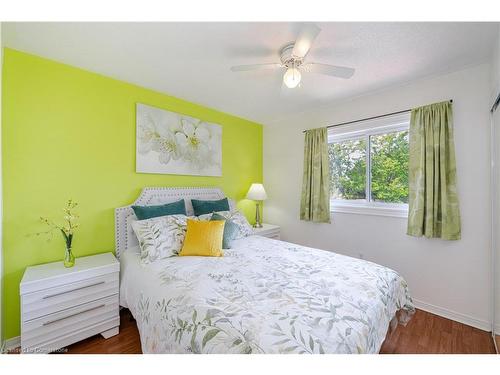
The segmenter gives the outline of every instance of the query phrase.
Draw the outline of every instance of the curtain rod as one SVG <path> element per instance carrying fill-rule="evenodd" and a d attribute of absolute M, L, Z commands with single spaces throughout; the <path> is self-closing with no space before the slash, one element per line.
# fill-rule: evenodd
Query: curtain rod
<path fill-rule="evenodd" d="M 399 114 L 410 112 L 413 109 L 406 109 L 408 110 L 404 110 L 385 114 L 366 118 L 361 119 L 357 120 L 340 123 L 339 124 L 329 125 L 325 128 L 330 128 L 339 126 L 346 125 L 358 122 L 366 121 L 389 116 Z M 453 103 L 453 99 L 449 100 L 450 103 Z M 305 130 L 302 132 L 304 133 L 307 131 Z"/>

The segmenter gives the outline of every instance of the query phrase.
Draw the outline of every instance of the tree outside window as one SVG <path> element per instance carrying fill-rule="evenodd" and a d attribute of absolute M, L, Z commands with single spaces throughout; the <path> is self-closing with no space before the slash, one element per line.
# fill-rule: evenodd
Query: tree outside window
<path fill-rule="evenodd" d="M 332 199 L 337 200 L 402 204 L 408 204 L 408 157 L 409 153 L 408 130 L 399 130 L 380 134 L 366 134 L 352 138 L 333 142 L 329 144 L 329 158 L 331 177 L 330 191 Z"/>

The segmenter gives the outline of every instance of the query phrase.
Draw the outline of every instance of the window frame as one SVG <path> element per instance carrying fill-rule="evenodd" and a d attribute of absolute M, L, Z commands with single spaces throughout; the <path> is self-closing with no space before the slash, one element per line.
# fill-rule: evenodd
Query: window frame
<path fill-rule="evenodd" d="M 328 144 L 335 143 L 343 141 L 364 139 L 366 146 L 366 169 L 365 190 L 366 202 L 337 199 L 330 198 L 330 211 L 335 212 L 356 214 L 375 215 L 407 218 L 408 214 L 408 204 L 404 203 L 393 203 L 375 202 L 371 200 L 371 136 L 390 133 L 390 132 L 405 131 L 409 131 L 410 113 L 406 113 L 375 119 L 362 121 L 344 126 L 334 127 L 328 129 Z"/>

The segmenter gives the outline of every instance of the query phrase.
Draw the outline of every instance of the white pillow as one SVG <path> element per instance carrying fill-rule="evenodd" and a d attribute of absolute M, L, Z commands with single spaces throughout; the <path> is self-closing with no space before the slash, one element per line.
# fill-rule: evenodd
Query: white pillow
<path fill-rule="evenodd" d="M 131 224 L 139 242 L 141 263 L 146 264 L 151 263 L 159 259 L 177 256 L 181 249 L 185 236 L 187 228 L 187 222 L 188 216 L 182 215 L 169 215 L 149 219 L 131 222 Z"/>
<path fill-rule="evenodd" d="M 217 213 L 229 220 L 233 221 L 237 225 L 239 229 L 239 233 L 235 239 L 237 239 L 248 236 L 253 234 L 253 229 L 246 218 L 241 212 L 235 209 L 231 211 L 221 211 Z M 206 214 L 198 216 L 198 219 L 203 220 L 208 220 L 212 217 L 212 213 Z"/>

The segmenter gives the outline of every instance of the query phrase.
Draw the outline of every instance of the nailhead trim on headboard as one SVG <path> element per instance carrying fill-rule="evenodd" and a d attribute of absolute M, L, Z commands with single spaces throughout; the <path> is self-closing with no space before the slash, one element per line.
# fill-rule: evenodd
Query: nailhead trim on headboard
<path fill-rule="evenodd" d="M 208 187 L 147 187 L 142 190 L 140 195 L 131 205 L 120 207 L 115 209 L 115 239 L 116 253 L 117 259 L 128 248 L 137 244 L 137 240 L 134 235 L 130 226 L 130 222 L 136 218 L 134 212 L 131 207 L 133 205 L 154 205 L 166 203 L 181 199 L 185 199 L 187 214 L 192 215 L 193 213 L 190 199 L 196 199 L 217 200 L 226 197 L 220 188 Z"/>

